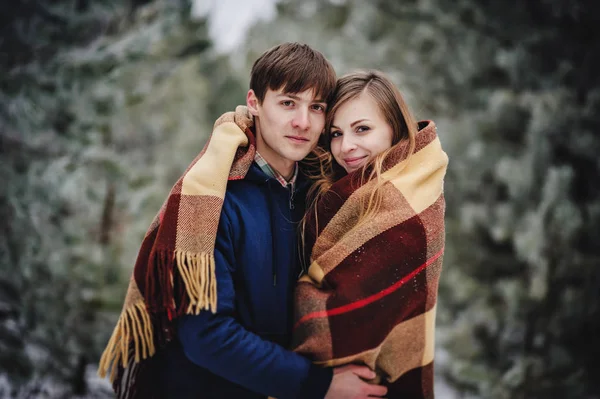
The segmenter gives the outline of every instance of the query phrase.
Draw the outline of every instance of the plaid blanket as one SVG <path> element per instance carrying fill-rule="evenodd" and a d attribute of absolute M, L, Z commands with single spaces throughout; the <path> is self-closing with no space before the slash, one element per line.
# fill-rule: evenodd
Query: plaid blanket
<path fill-rule="evenodd" d="M 217 301 L 214 256 L 214 247 L 220 215 L 228 181 L 244 178 L 253 161 L 255 153 L 255 138 L 250 130 L 253 120 L 245 106 L 238 106 L 235 112 L 226 113 L 215 122 L 213 132 L 204 148 L 173 187 L 168 197 L 147 231 L 138 254 L 120 317 L 100 361 L 98 374 L 104 378 L 108 372 L 118 398 L 153 398 L 158 394 L 152 391 L 153 365 L 151 358 L 156 351 L 172 339 L 174 332 L 174 319 L 185 314 L 197 314 L 202 310 L 216 311 Z"/>
<path fill-rule="evenodd" d="M 391 156 L 384 166 L 383 202 L 377 214 L 365 223 L 350 231 L 356 223 L 362 200 L 370 195 L 374 181 L 360 186 L 359 173 L 350 174 L 335 183 L 318 203 L 317 218 L 307 216 L 306 243 L 312 251 L 308 274 L 302 277 L 296 291 L 296 310 L 293 345 L 296 351 L 325 366 L 337 366 L 350 363 L 365 364 L 377 372 L 378 381 L 389 387 L 388 398 L 433 398 L 434 332 L 438 284 L 444 251 L 444 206 L 443 185 L 448 159 L 442 148 L 433 122 L 421 122 L 413 155 L 407 159 L 408 143 L 402 143 L 392 150 Z"/>

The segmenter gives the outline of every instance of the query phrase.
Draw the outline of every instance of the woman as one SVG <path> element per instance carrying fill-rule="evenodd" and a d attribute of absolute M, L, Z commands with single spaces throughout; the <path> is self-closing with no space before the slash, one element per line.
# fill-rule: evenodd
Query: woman
<path fill-rule="evenodd" d="M 339 79 L 327 120 L 323 146 L 327 151 L 319 151 L 320 173 L 313 189 L 313 200 L 304 220 L 302 237 L 309 268 L 298 284 L 296 296 L 296 321 L 294 329 L 294 349 L 320 364 L 332 367 L 350 363 L 365 364 L 377 372 L 377 381 L 387 386 L 389 398 L 433 398 L 433 364 L 434 328 L 438 282 L 444 250 L 444 212 L 443 181 L 448 160 L 440 144 L 433 121 L 416 122 L 397 88 L 379 71 L 368 71 L 349 74 Z"/>

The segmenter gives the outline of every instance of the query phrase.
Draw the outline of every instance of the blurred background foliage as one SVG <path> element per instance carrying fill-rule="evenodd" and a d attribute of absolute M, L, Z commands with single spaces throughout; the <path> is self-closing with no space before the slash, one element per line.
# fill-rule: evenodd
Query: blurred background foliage
<path fill-rule="evenodd" d="M 323 52 L 341 74 L 356 68 L 378 68 L 391 75 L 420 119 L 434 119 L 451 162 L 446 181 L 447 211 L 447 254 L 439 293 L 437 377 L 452 389 L 437 392 L 439 398 L 600 398 L 600 174 L 600 3 L 589 0 L 492 1 L 488 0 L 279 0 L 274 19 L 254 24 L 237 48 L 219 52 L 209 32 L 208 16 L 191 18 L 189 0 L 99 0 L 26 0 L 0 6 L 0 397 L 111 397 L 106 384 L 93 377 L 98 357 L 114 325 L 142 236 L 173 183 L 204 144 L 213 122 L 219 115 L 244 101 L 251 64 L 264 49 L 283 41 L 304 41 Z"/>

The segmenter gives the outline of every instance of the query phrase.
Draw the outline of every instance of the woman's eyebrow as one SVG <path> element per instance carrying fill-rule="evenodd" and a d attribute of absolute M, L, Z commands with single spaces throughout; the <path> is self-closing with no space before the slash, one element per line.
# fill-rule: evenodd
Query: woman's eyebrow
<path fill-rule="evenodd" d="M 363 118 L 353 122 L 350 126 L 352 127 L 357 124 L 368 120 L 367 118 Z"/>
<path fill-rule="evenodd" d="M 355 120 L 357 121 L 352 122 L 350 126 L 353 127 L 357 124 L 369 120 L 366 118 L 362 118 L 364 119 Z M 331 126 L 332 130 L 333 128 L 340 129 L 337 126 L 332 124 Z"/>

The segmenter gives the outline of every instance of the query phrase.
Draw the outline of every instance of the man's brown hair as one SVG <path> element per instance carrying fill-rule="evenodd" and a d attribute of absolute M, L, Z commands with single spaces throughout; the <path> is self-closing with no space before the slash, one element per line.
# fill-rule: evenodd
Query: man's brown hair
<path fill-rule="evenodd" d="M 250 86 L 260 103 L 262 103 L 268 89 L 275 90 L 281 89 L 287 93 L 299 93 L 309 89 L 314 89 L 315 98 L 329 103 L 336 84 L 336 75 L 334 69 L 327 59 L 319 52 L 305 44 L 293 43 L 283 43 L 268 50 L 259 57 L 253 65 L 251 72 Z"/>

